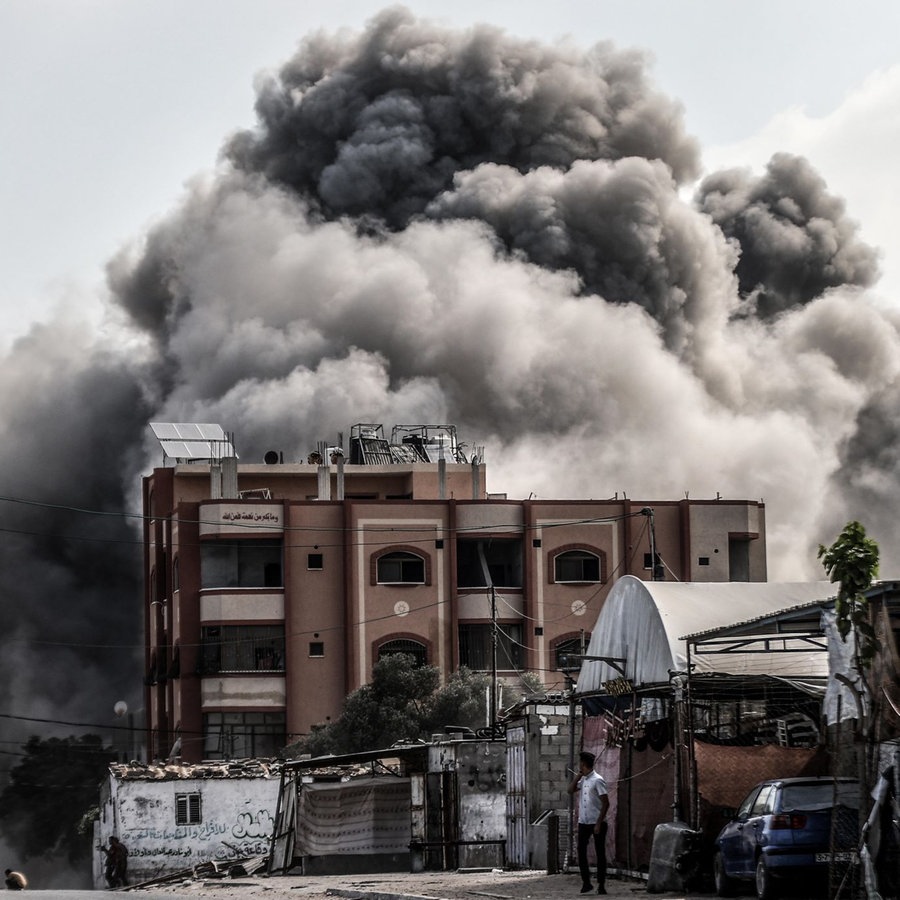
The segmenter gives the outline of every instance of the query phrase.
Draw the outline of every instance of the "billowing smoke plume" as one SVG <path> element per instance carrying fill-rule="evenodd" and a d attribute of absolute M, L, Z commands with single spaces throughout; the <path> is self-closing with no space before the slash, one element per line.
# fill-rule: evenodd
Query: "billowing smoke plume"
<path fill-rule="evenodd" d="M 179 207 L 109 265 L 110 323 L 106 334 L 76 341 L 57 324 L 44 325 L 16 346 L 2 367 L 5 494 L 56 504 L 56 509 L 4 503 L 3 590 L 9 648 L 1 664 L 7 707 L 88 711 L 111 704 L 140 670 L 126 669 L 121 656 L 138 643 L 136 530 L 119 517 L 85 516 L 70 508 L 120 512 L 159 453 L 146 438 L 148 419 L 217 421 L 234 434 L 244 460 L 274 448 L 295 460 L 355 422 L 455 422 L 464 440 L 486 444 L 490 489 L 516 496 L 603 498 L 624 491 L 638 499 L 725 496 L 767 501 L 771 578 L 820 577 L 814 551 L 853 515 L 868 523 L 889 561 L 899 546 L 893 513 L 899 496 L 897 454 L 886 448 L 900 404 L 898 324 L 864 296 L 875 275 L 874 253 L 861 242 L 841 203 L 803 160 L 777 156 L 762 177 L 733 171 L 707 176 L 692 204 L 683 191 L 699 173 L 699 151 L 684 130 L 679 108 L 649 84 L 641 55 L 602 45 L 591 50 L 518 41 L 489 27 L 453 32 L 392 8 L 357 35 L 316 35 L 259 88 L 257 129 L 230 138 L 218 170 L 193 182 Z M 39 640 L 59 640 L 68 649 L 49 652 Z M 81 695 L 64 708 L 66 689 Z"/>
<path fill-rule="evenodd" d="M 140 533 L 123 515 L 142 461 L 137 449 L 151 407 L 145 404 L 139 373 L 115 347 L 108 351 L 78 323 L 58 321 L 36 326 L 0 360 L 0 384 L 2 483 L 0 506 L 0 596 L 4 625 L 3 652 L 0 659 L 0 770 L 12 766 L 27 736 L 58 737 L 92 732 L 117 745 L 123 723 L 114 718 L 114 703 L 124 699 L 136 713 L 141 705 L 142 640 L 139 597 Z M 33 880 L 36 886 L 51 886 L 47 872 Z M 32 863 L 28 875 L 38 876 Z"/>
<path fill-rule="evenodd" d="M 380 216 L 396 227 L 404 226 L 461 173 L 489 162 L 524 173 L 545 165 L 565 170 L 576 161 L 636 157 L 663 160 L 678 180 L 698 174 L 696 143 L 686 138 L 677 106 L 648 87 L 641 56 L 600 45 L 589 52 L 507 39 L 499 30 L 483 27 L 459 34 L 416 21 L 403 9 L 393 9 L 376 18 L 361 42 L 319 35 L 306 41 L 294 59 L 262 86 L 257 106 L 261 131 L 241 134 L 232 141 L 227 154 L 241 170 L 262 173 L 268 181 L 315 200 L 326 216 Z"/>
<path fill-rule="evenodd" d="M 776 153 L 763 177 L 756 179 L 741 170 L 719 171 L 705 179 L 699 190 L 699 205 L 728 236 L 736 240 L 742 253 L 736 269 L 742 300 L 750 302 L 764 315 L 771 315 L 812 300 L 830 288 L 846 285 L 870 286 L 877 276 L 875 253 L 868 247 L 855 240 L 855 226 L 846 218 L 843 201 L 825 193 L 824 182 L 804 159 Z"/>

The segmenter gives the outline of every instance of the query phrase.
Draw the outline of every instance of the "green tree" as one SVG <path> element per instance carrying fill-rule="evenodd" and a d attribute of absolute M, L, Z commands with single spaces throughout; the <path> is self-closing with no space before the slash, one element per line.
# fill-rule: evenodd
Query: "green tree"
<path fill-rule="evenodd" d="M 406 654 L 391 654 L 375 664 L 371 683 L 356 690 L 346 698 L 340 717 L 330 724 L 315 726 L 309 735 L 284 749 L 288 757 L 306 753 L 316 756 L 349 753 L 386 748 L 400 741 L 414 741 L 441 730 L 447 725 L 461 725 L 475 730 L 485 725 L 487 691 L 490 681 L 486 674 L 462 668 L 450 676 L 446 685 L 440 688 L 440 672 L 435 666 L 418 666 L 413 656 Z"/>
<path fill-rule="evenodd" d="M 462 667 L 449 677 L 445 686 L 436 691 L 430 701 L 423 729 L 428 734 L 439 732 L 447 725 L 461 726 L 476 730 L 487 725 L 490 679 L 487 674 Z"/>
<path fill-rule="evenodd" d="M 109 764 L 116 759 L 115 751 L 94 734 L 77 737 L 41 739 L 33 735 L 24 746 L 25 757 L 9 772 L 9 782 L 0 795 L 0 828 L 6 841 L 24 859 L 42 856 L 64 856 L 73 863 L 83 860 L 90 855 L 92 834 L 84 828 L 82 820 L 86 812 L 98 803 L 100 783 L 107 776 Z"/>
<path fill-rule="evenodd" d="M 878 573 L 879 551 L 877 543 L 866 535 L 864 527 L 857 521 L 851 521 L 845 527 L 834 543 L 828 547 L 819 544 L 818 555 L 831 582 L 839 585 L 835 606 L 837 627 L 844 642 L 852 630 L 856 639 L 856 651 L 859 664 L 864 669 L 870 665 L 878 646 L 876 635 L 869 618 L 868 603 L 864 593 L 872 584 Z"/>
<path fill-rule="evenodd" d="M 547 689 L 540 675 L 535 672 L 524 672 L 521 676 L 522 687 L 527 694 L 540 694 L 546 692 Z"/>
<path fill-rule="evenodd" d="M 390 654 L 377 662 L 373 668 L 372 681 L 349 694 L 345 700 L 340 717 L 331 724 L 314 728 L 309 736 L 286 749 L 287 753 L 307 752 L 315 756 L 331 753 L 340 754 L 383 748 L 403 740 L 416 740 L 420 735 L 428 703 L 439 684 L 439 670 L 433 666 L 417 666 L 413 656 L 406 654 Z"/>

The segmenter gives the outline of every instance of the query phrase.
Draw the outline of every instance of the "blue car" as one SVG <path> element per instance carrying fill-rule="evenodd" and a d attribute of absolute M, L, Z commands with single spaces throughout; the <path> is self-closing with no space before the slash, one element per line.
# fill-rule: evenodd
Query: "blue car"
<path fill-rule="evenodd" d="M 735 815 L 722 830 L 715 841 L 714 872 L 716 892 L 721 898 L 735 893 L 742 882 L 753 882 L 758 900 L 770 900 L 778 895 L 780 888 L 788 878 L 826 876 L 830 865 L 847 866 L 857 863 L 860 797 L 859 784 L 855 779 L 824 777 L 770 779 L 757 785 L 742 802 Z"/>

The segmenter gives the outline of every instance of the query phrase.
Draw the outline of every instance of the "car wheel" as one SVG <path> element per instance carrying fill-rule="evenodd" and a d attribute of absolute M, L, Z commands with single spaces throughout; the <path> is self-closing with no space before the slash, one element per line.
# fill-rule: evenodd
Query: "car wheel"
<path fill-rule="evenodd" d="M 774 900 L 779 895 L 774 880 L 766 863 L 764 858 L 760 857 L 757 862 L 755 876 L 755 880 L 757 900 Z"/>
<path fill-rule="evenodd" d="M 726 873 L 721 853 L 716 852 L 713 863 L 713 871 L 716 895 L 719 897 L 730 897 L 734 892 L 734 882 Z"/>

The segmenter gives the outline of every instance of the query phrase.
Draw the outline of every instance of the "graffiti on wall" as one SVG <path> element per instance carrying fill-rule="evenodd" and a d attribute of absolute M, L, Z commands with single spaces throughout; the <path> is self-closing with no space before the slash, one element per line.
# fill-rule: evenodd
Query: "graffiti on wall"
<path fill-rule="evenodd" d="M 259 810 L 254 816 L 247 812 L 239 814 L 237 823 L 232 828 L 232 836 L 238 839 L 257 838 L 271 838 L 274 832 L 274 819 L 268 810 Z"/>
<path fill-rule="evenodd" d="M 199 861 L 233 859 L 263 855 L 269 852 L 269 840 L 274 832 L 274 820 L 269 810 L 261 809 L 254 813 L 245 812 L 239 813 L 235 822 L 230 825 L 217 822 L 207 822 L 195 825 L 157 828 L 147 827 L 129 829 L 125 837 L 131 858 L 192 858 Z"/>

